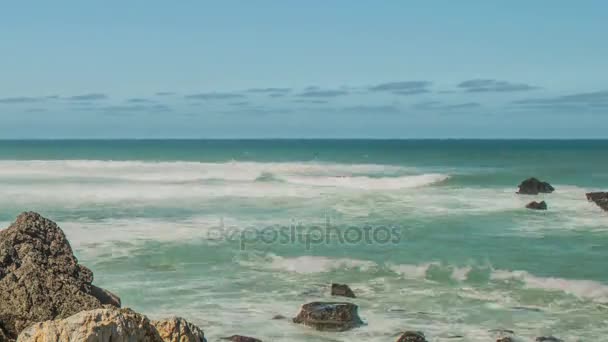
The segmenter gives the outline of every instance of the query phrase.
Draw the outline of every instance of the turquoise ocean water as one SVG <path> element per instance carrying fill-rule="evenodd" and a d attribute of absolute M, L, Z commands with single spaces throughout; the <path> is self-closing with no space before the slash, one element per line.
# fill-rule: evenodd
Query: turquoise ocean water
<path fill-rule="evenodd" d="M 470 140 L 370 141 L 358 140 L 172 141 L 0 141 L 0 221 L 5 228 L 20 211 L 35 210 L 61 224 L 81 262 L 93 269 L 97 284 L 118 293 L 125 304 L 154 318 L 176 314 L 187 318 L 203 327 L 211 342 L 230 334 L 252 335 L 267 341 L 394 341 L 399 330 L 423 330 L 431 341 L 492 341 L 496 336 L 492 329 L 512 329 L 525 341 L 540 335 L 557 335 L 568 341 L 601 341 L 608 333 L 608 214 L 584 199 L 587 191 L 608 190 L 608 141 L 486 141 Z M 329 300 L 327 284 L 331 282 L 348 283 L 354 289 L 365 326 L 344 333 L 322 333 L 281 320 L 270 320 L 275 315 L 294 316 L 301 304 L 315 300 Z M 518 183 L 531 175 L 550 182 L 557 190 L 551 194 L 532 196 L 515 195 Z M 526 202 L 544 198 L 550 209 L 544 213 L 524 209 Z"/>

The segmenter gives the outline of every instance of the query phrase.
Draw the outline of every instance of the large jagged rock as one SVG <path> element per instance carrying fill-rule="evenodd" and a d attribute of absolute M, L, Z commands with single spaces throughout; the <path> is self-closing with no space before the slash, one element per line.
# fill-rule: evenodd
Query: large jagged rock
<path fill-rule="evenodd" d="M 518 186 L 519 188 L 518 194 L 535 195 L 541 193 L 551 193 L 556 189 L 547 182 L 540 181 L 536 178 L 532 177 L 525 180 Z"/>
<path fill-rule="evenodd" d="M 204 332 L 197 326 L 180 317 L 174 317 L 166 320 L 153 321 L 152 324 L 158 332 L 161 338 L 165 342 L 205 342 Z"/>
<path fill-rule="evenodd" d="M 348 285 L 344 284 L 332 283 L 331 286 L 331 295 L 334 296 L 340 296 L 352 298 L 356 298 L 356 297 L 354 293 Z"/>
<path fill-rule="evenodd" d="M 303 324 L 314 328 L 321 331 L 346 331 L 364 324 L 358 314 L 358 307 L 354 304 L 346 302 L 311 302 L 303 305 L 299 313 L 293 320 L 294 323 Z"/>
<path fill-rule="evenodd" d="M 34 323 L 55 319 L 65 318 L 81 311 L 101 308 L 104 301 L 96 298 L 92 288 L 93 274 L 89 269 L 79 264 L 63 231 L 53 222 L 36 213 L 27 212 L 18 216 L 15 222 L 8 228 L 0 231 L 0 323 L 9 339 L 13 339 L 24 329 Z M 103 293 L 114 297 L 114 302 L 119 298 L 100 288 Z"/>
<path fill-rule="evenodd" d="M 532 201 L 526 205 L 526 208 L 534 210 L 547 210 L 547 205 L 545 201 L 538 202 L 536 201 Z"/>
<path fill-rule="evenodd" d="M 130 309 L 120 309 L 107 304 L 104 308 L 81 312 L 65 319 L 37 323 L 22 331 L 16 342 L 74 342 L 78 341 L 105 342 L 206 342 L 203 331 L 199 328 L 181 318 L 172 318 L 167 320 L 151 322 L 146 316 L 135 312 Z"/>
<path fill-rule="evenodd" d="M 400 336 L 396 342 L 427 342 L 424 333 L 420 332 L 412 331 L 406 331 Z"/>
<path fill-rule="evenodd" d="M 586 196 L 587 200 L 593 202 L 601 208 L 606 211 L 608 211 L 608 192 L 590 192 L 592 193 L 587 193 Z"/>

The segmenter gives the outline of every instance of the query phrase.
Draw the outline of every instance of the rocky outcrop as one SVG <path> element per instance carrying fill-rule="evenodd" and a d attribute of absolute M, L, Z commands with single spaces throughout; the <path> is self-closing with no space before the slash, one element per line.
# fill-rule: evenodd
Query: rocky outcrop
<path fill-rule="evenodd" d="M 396 342 L 427 342 L 424 333 L 421 332 L 407 331 L 400 336 Z"/>
<path fill-rule="evenodd" d="M 85 341 L 105 342 L 126 341 L 149 342 L 206 342 L 203 331 L 197 327 L 180 318 L 175 318 L 163 321 L 152 322 L 145 316 L 128 309 L 121 309 L 108 305 L 103 308 L 81 312 L 65 319 L 37 323 L 22 331 L 16 342 L 38 342 L 45 341 L 62 342 Z"/>
<path fill-rule="evenodd" d="M 251 337 L 244 336 L 240 335 L 231 335 L 233 336 L 221 338 L 224 340 L 228 340 L 232 342 L 262 342 L 261 340 Z"/>
<path fill-rule="evenodd" d="M 601 208 L 606 211 L 608 211 L 608 192 L 590 192 L 592 193 L 587 193 L 586 196 L 587 200 L 593 202 Z"/>
<path fill-rule="evenodd" d="M 355 294 L 354 293 L 347 284 L 342 284 L 332 283 L 331 286 L 331 295 L 334 296 L 340 296 L 352 298 L 356 298 Z"/>
<path fill-rule="evenodd" d="M 547 205 L 545 201 L 538 202 L 536 201 L 532 201 L 526 205 L 526 208 L 536 210 L 547 210 Z"/>
<path fill-rule="evenodd" d="M 299 313 L 293 320 L 294 323 L 303 324 L 314 328 L 321 331 L 346 331 L 364 324 L 358 314 L 358 308 L 355 304 L 344 302 L 311 302 L 303 305 Z"/>
<path fill-rule="evenodd" d="M 541 181 L 533 177 L 525 180 L 518 186 L 519 188 L 518 194 L 535 195 L 541 193 L 551 193 L 555 190 L 553 186 L 546 182 Z"/>
<path fill-rule="evenodd" d="M 53 222 L 36 213 L 28 212 L 20 215 L 10 227 L 0 232 L 0 321 L 8 338 L 14 339 L 22 330 L 36 322 L 65 318 L 84 310 L 101 308 L 103 303 L 120 304 L 120 299 L 108 291 L 92 287 L 93 274 L 89 269 L 79 264 L 62 230 Z"/>
<path fill-rule="evenodd" d="M 180 317 L 174 317 L 169 319 L 157 321 L 153 321 L 152 324 L 157 331 L 159 335 L 164 342 L 205 342 L 204 332 L 197 326 Z"/>

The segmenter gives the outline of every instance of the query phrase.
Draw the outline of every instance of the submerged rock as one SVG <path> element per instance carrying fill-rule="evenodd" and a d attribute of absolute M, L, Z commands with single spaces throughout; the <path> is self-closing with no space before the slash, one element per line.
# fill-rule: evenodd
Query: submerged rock
<path fill-rule="evenodd" d="M 536 338 L 535 341 L 540 342 L 562 342 L 564 341 L 560 339 L 552 336 L 542 336 Z"/>
<path fill-rule="evenodd" d="M 593 202 L 601 208 L 606 211 L 608 211 L 608 192 L 590 192 L 592 193 L 587 193 L 586 196 L 587 200 Z"/>
<path fill-rule="evenodd" d="M 538 202 L 536 201 L 532 201 L 526 205 L 526 208 L 536 210 L 547 210 L 547 205 L 545 201 Z"/>
<path fill-rule="evenodd" d="M 233 336 L 221 338 L 233 342 L 263 342 L 260 340 L 255 338 L 239 335 L 231 335 Z"/>
<path fill-rule="evenodd" d="M 352 298 L 356 298 L 355 294 L 354 293 L 347 284 L 342 284 L 332 283 L 331 286 L 331 295 L 334 296 L 340 296 Z"/>
<path fill-rule="evenodd" d="M 13 339 L 24 329 L 34 323 L 68 317 L 81 311 L 101 308 L 103 303 L 120 304 L 120 299 L 109 292 L 92 286 L 93 274 L 89 269 L 79 264 L 63 231 L 53 222 L 34 212 L 27 212 L 19 215 L 14 223 L 6 229 L 0 231 L 0 323 L 9 339 Z"/>
<path fill-rule="evenodd" d="M 400 336 L 396 342 L 427 342 L 424 333 L 420 332 L 410 331 L 406 331 Z"/>
<path fill-rule="evenodd" d="M 197 327 L 180 318 L 175 318 L 163 321 L 152 322 L 145 316 L 128 309 L 121 309 L 108 305 L 103 308 L 81 312 L 65 319 L 37 323 L 22 331 L 16 342 L 38 342 L 43 341 L 62 342 L 85 341 L 105 342 L 122 341 L 153 342 L 206 342 L 203 331 Z"/>
<path fill-rule="evenodd" d="M 519 188 L 518 194 L 522 194 L 535 195 L 541 193 L 551 193 L 556 189 L 547 182 L 543 182 L 533 177 L 525 180 L 518 186 Z"/>
<path fill-rule="evenodd" d="M 321 331 L 345 331 L 362 325 L 363 323 L 358 314 L 358 308 L 355 304 L 344 302 L 311 302 L 303 305 L 299 313 L 293 320 L 294 323 L 303 324 L 314 328 Z"/>

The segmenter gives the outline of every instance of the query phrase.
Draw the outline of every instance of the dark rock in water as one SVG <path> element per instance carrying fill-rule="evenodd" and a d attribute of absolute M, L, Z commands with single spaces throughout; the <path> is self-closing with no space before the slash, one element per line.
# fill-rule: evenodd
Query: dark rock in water
<path fill-rule="evenodd" d="M 66 318 L 81 311 L 102 308 L 102 302 L 94 294 L 101 296 L 108 302 L 121 302 L 117 297 L 104 290 L 97 291 L 92 289 L 93 274 L 89 269 L 79 264 L 62 230 L 53 222 L 36 213 L 28 212 L 19 215 L 14 223 L 8 228 L 0 231 L 0 324 L 8 338 L 13 339 L 24 329 L 36 322 Z M 106 296 L 114 299 L 109 300 Z"/>
<path fill-rule="evenodd" d="M 489 330 L 489 332 L 501 334 L 514 334 L 515 332 L 511 330 L 507 329 L 491 329 L 493 330 Z"/>
<path fill-rule="evenodd" d="M 303 324 L 314 328 L 321 331 L 345 331 L 362 325 L 363 323 L 358 314 L 358 308 L 355 304 L 344 302 L 312 302 L 303 305 L 299 313 L 293 320 L 294 323 Z"/>
<path fill-rule="evenodd" d="M 399 338 L 396 342 L 427 342 L 424 333 L 420 332 L 409 331 L 405 331 Z"/>
<path fill-rule="evenodd" d="M 279 314 L 274 316 L 273 315 L 272 320 L 281 320 L 286 319 L 286 317 L 282 315 Z"/>
<path fill-rule="evenodd" d="M 355 294 L 354 293 L 347 284 L 342 284 L 332 283 L 331 286 L 331 295 L 334 296 L 341 296 L 345 297 L 356 298 Z"/>
<path fill-rule="evenodd" d="M 245 336 L 237 335 L 231 335 L 233 336 L 221 338 L 224 340 L 228 340 L 234 342 L 262 342 L 261 340 L 254 338 Z"/>
<path fill-rule="evenodd" d="M 562 342 L 564 341 L 560 339 L 552 336 L 542 336 L 536 338 L 535 341 L 540 342 Z"/>
<path fill-rule="evenodd" d="M 532 201 L 526 205 L 526 208 L 536 210 L 547 210 L 547 205 L 545 201 L 538 202 L 536 201 Z"/>
<path fill-rule="evenodd" d="M 541 193 L 551 193 L 555 190 L 549 183 L 541 181 L 535 178 L 530 178 L 525 180 L 518 186 L 519 188 L 518 194 L 524 194 L 535 195 Z"/>
<path fill-rule="evenodd" d="M 496 342 L 515 342 L 515 340 L 511 337 L 504 337 L 497 339 Z"/>
<path fill-rule="evenodd" d="M 608 211 L 608 192 L 592 192 L 586 194 L 586 197 L 588 201 L 592 201 L 593 202 L 601 208 L 606 211 Z"/>

